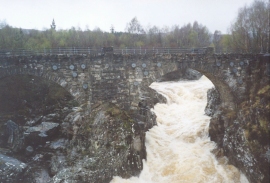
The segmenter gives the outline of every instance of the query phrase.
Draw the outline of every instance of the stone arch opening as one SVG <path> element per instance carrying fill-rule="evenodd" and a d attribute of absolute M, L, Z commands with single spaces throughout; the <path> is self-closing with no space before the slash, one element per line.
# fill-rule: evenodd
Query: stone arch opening
<path fill-rule="evenodd" d="M 236 106 L 235 105 L 235 98 L 230 88 L 222 79 L 219 75 L 215 75 L 206 71 L 200 69 L 194 68 L 186 68 L 184 69 L 178 69 L 171 72 L 166 73 L 163 75 L 161 77 L 158 81 L 175 81 L 180 79 L 184 79 L 191 80 L 198 79 L 203 75 L 207 77 L 213 84 L 218 92 L 219 93 L 222 105 L 223 106 L 231 110 L 234 110 Z"/>
<path fill-rule="evenodd" d="M 55 82 L 34 75 L 24 74 L 20 74 L 18 75 L 11 75 L 4 77 L 0 78 L 0 111 L 1 121 L 4 122 L 10 119 L 22 124 L 26 122 L 27 120 L 35 118 L 35 116 L 44 116 L 51 113 L 62 112 L 61 109 L 66 107 L 70 108 L 78 106 L 78 102 L 74 100 L 74 97 L 64 88 Z"/>
<path fill-rule="evenodd" d="M 6 67 L 0 68 L 0 79 L 3 78 L 10 76 L 17 75 L 30 75 L 40 77 L 53 82 L 59 85 L 72 95 L 76 101 L 77 100 L 80 103 L 90 100 L 87 97 L 87 93 L 88 89 L 88 85 L 87 84 L 85 89 L 84 85 L 84 81 L 78 81 L 80 76 L 79 75 L 75 77 L 71 75 L 70 77 L 70 73 L 67 74 L 65 70 L 59 70 L 55 71 L 50 65 L 39 65 L 35 67 L 33 65 L 29 64 L 30 65 L 23 65 Z"/>

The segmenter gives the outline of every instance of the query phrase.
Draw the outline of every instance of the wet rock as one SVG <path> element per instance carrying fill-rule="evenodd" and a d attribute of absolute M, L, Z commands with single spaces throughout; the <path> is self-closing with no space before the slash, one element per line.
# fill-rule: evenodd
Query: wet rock
<path fill-rule="evenodd" d="M 68 144 L 68 140 L 63 138 L 56 140 L 51 142 L 49 146 L 49 148 L 56 150 L 62 150 L 66 149 L 66 147 Z"/>
<path fill-rule="evenodd" d="M 26 130 L 24 134 L 25 136 L 25 140 L 27 144 L 37 145 L 40 144 L 45 144 L 45 142 L 56 137 L 54 136 L 57 136 L 57 132 L 59 131 L 60 126 L 58 123 L 48 122 L 42 122 L 40 125 L 32 127 L 30 127 Z"/>
<path fill-rule="evenodd" d="M 26 170 L 27 166 L 26 164 L 14 158 L 1 154 L 0 155 L 0 182 L 21 182 L 20 179 L 24 171 Z"/>
<path fill-rule="evenodd" d="M 40 124 L 43 118 L 43 116 L 38 116 L 40 117 L 36 117 L 35 119 L 27 121 L 26 124 L 28 126 L 34 126 L 39 124 L 39 122 Z"/>
<path fill-rule="evenodd" d="M 66 156 L 63 154 L 56 154 L 58 155 L 54 155 L 51 159 L 50 164 L 50 174 L 53 175 L 57 174 L 60 171 L 66 167 L 67 167 L 67 165 Z"/>
<path fill-rule="evenodd" d="M 139 136 L 136 136 L 133 141 L 133 144 L 132 144 L 135 151 L 140 152 L 142 148 L 142 144 L 140 143 L 142 143 Z"/>
<path fill-rule="evenodd" d="M 184 79 L 191 80 L 197 80 L 201 78 L 202 76 L 203 75 L 199 72 L 195 70 L 191 69 L 187 69 L 184 75 Z"/>
<path fill-rule="evenodd" d="M 91 172 L 89 171 L 85 171 L 84 169 L 80 168 L 65 168 L 60 171 L 53 177 L 52 182 L 55 183 L 60 183 L 64 182 L 69 183 L 86 182 L 91 182 L 90 176 L 91 178 Z"/>
<path fill-rule="evenodd" d="M 25 151 L 26 156 L 29 156 L 33 154 L 34 150 L 32 146 L 28 146 Z"/>
<path fill-rule="evenodd" d="M 36 183 L 46 183 L 51 181 L 51 178 L 47 169 L 48 168 L 39 168 L 35 170 L 33 174 L 33 182 Z"/>
<path fill-rule="evenodd" d="M 63 122 L 62 124 L 61 122 L 60 128 L 61 134 L 68 138 L 69 139 L 71 139 L 74 133 L 73 132 L 73 128 L 71 123 L 67 122 Z"/>
<path fill-rule="evenodd" d="M 3 141 L 6 141 L 6 144 L 12 151 L 17 152 L 21 150 L 24 146 L 24 141 L 22 133 L 22 129 L 13 121 L 12 120 L 8 120 L 5 125 L 6 125 L 6 129 L 4 137 L 5 140 Z"/>
<path fill-rule="evenodd" d="M 42 118 L 42 122 L 52 121 L 59 122 L 60 122 L 60 118 L 61 120 L 60 116 L 61 118 L 60 114 L 56 113 L 51 113 L 53 114 L 49 114 L 45 116 Z"/>
<path fill-rule="evenodd" d="M 42 161 L 42 160 L 44 157 L 45 156 L 41 154 L 37 154 L 31 159 L 34 161 Z"/>
<path fill-rule="evenodd" d="M 83 167 L 89 169 L 94 170 L 98 160 L 98 157 L 92 157 L 90 159 L 87 155 L 84 159 L 82 166 Z"/>
<path fill-rule="evenodd" d="M 215 113 L 216 113 L 218 108 L 219 108 L 220 103 L 221 103 L 219 94 L 217 90 L 213 88 L 207 91 L 207 105 L 205 109 L 205 114 L 209 116 L 213 116 L 214 114 Z"/>

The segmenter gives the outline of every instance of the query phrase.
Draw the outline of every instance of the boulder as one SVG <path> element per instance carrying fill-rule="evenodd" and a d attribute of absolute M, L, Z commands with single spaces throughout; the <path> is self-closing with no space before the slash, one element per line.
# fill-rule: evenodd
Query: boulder
<path fill-rule="evenodd" d="M 37 117 L 32 120 L 27 121 L 26 124 L 26 125 L 30 126 L 34 126 L 39 124 L 41 121 L 43 117 L 44 116 L 41 116 Z"/>
<path fill-rule="evenodd" d="M 14 121 L 10 120 L 8 120 L 5 125 L 6 125 L 6 131 L 4 133 L 4 137 L 5 145 L 10 148 L 13 152 L 17 152 L 21 150 L 22 149 L 24 145 L 24 141 L 22 131 L 19 125 L 17 125 Z"/>
<path fill-rule="evenodd" d="M 184 79 L 191 80 L 197 80 L 201 78 L 202 76 L 203 75 L 199 72 L 195 70 L 191 69 L 187 69 L 184 75 Z"/>
<path fill-rule="evenodd" d="M 21 182 L 21 180 L 20 178 L 23 173 L 27 167 L 28 166 L 24 163 L 14 158 L 1 154 L 0 155 L 0 182 Z"/>
<path fill-rule="evenodd" d="M 60 126 L 58 123 L 48 122 L 42 122 L 40 125 L 36 126 L 30 127 L 26 130 L 24 134 L 25 136 L 25 142 L 30 145 L 32 144 L 33 145 L 45 144 L 45 142 L 54 138 L 57 136 L 57 132 L 59 131 Z"/>
<path fill-rule="evenodd" d="M 33 154 L 34 150 L 32 146 L 28 146 L 25 151 L 26 156 L 29 156 Z"/>
<path fill-rule="evenodd" d="M 58 139 L 50 143 L 49 148 L 55 150 L 65 150 L 67 145 L 68 145 L 68 140 L 63 138 L 59 139 Z"/>

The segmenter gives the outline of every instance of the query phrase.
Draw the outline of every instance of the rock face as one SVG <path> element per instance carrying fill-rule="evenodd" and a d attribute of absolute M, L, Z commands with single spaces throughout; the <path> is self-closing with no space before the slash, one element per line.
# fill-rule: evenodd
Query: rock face
<path fill-rule="evenodd" d="M 246 175 L 250 182 L 267 183 L 269 182 L 269 172 L 270 160 L 269 156 L 270 152 L 269 140 L 270 128 L 270 116 L 269 112 L 270 106 L 270 88 L 269 77 L 265 73 L 265 66 L 259 62 L 254 65 L 252 70 L 249 71 L 249 78 L 246 78 L 246 87 L 239 91 L 239 97 L 234 97 L 236 98 L 235 102 L 237 106 L 235 110 L 231 110 L 223 107 L 222 102 L 227 102 L 220 100 L 218 92 L 213 89 L 208 91 L 208 104 L 205 110 L 206 115 L 212 116 L 209 129 L 209 134 L 212 140 L 217 143 L 218 147 L 215 151 L 216 155 L 226 155 L 229 159 L 229 161 L 237 167 Z M 233 79 L 228 78 L 231 82 Z M 232 85 L 234 83 L 228 83 Z"/>
<path fill-rule="evenodd" d="M 218 91 L 213 88 L 207 91 L 207 105 L 205 109 L 205 114 L 212 117 L 215 113 L 216 114 L 220 104 L 221 104 L 220 97 Z"/>
<path fill-rule="evenodd" d="M 72 137 L 66 150 L 67 156 L 60 154 L 54 156 L 53 159 L 58 161 L 51 161 L 51 173 L 54 175 L 52 179 L 53 182 L 90 182 L 96 183 L 100 182 L 105 183 L 110 181 L 113 176 L 120 176 L 126 178 L 137 175 L 139 174 L 142 168 L 142 160 L 146 158 L 146 151 L 144 143 L 145 139 L 145 132 L 155 124 L 155 116 L 149 109 L 158 101 L 164 99 L 157 94 L 152 94 L 157 96 L 152 99 L 154 100 L 143 101 L 139 104 L 141 109 L 144 108 L 144 111 L 126 111 L 111 103 L 98 103 L 94 105 L 90 116 L 83 115 L 83 112 L 75 111 L 70 115 L 67 116 L 64 121 L 65 123 L 62 134 L 63 133 L 67 134 L 72 133 Z"/>
<path fill-rule="evenodd" d="M 110 181 L 112 177 L 117 175 L 126 178 L 139 174 L 142 168 L 142 160 L 146 158 L 146 151 L 144 143 L 145 139 L 145 132 L 155 124 L 155 116 L 150 109 L 158 102 L 164 102 L 165 98 L 150 88 L 146 90 L 151 98 L 145 96 L 140 98 L 135 110 L 128 110 L 122 109 L 116 104 L 101 101 L 93 104 L 91 114 L 86 110 L 84 105 L 71 108 L 70 101 L 65 102 L 57 96 L 55 100 L 51 100 L 44 106 L 47 110 L 41 114 L 39 110 L 32 110 L 32 106 L 38 107 L 39 103 L 31 103 L 30 96 L 22 95 L 21 100 L 26 96 L 29 102 L 26 108 L 25 113 L 21 112 L 20 117 L 13 117 L 12 111 L 0 114 L 0 165 L 1 169 L 0 174 L 0 182 L 23 182 L 27 183 L 58 182 L 89 182 L 96 183 L 100 182 L 105 183 Z M 58 107 L 53 101 L 61 101 Z M 5 120 L 11 116 L 13 120 Z M 18 107 L 18 111 L 24 111 Z"/>

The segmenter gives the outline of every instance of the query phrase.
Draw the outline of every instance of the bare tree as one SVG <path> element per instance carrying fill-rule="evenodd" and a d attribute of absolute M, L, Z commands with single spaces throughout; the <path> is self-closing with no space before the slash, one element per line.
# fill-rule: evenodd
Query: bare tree
<path fill-rule="evenodd" d="M 232 25 L 230 30 L 232 35 L 232 40 L 231 47 L 234 51 L 253 52 L 265 52 L 267 48 L 267 43 L 268 19 L 269 19 L 268 15 L 269 7 L 266 0 L 255 0 L 251 6 L 245 6 L 239 10 L 238 15 L 236 21 Z"/>
<path fill-rule="evenodd" d="M 131 33 L 132 34 L 137 34 L 144 33 L 144 29 L 143 28 L 137 19 L 137 17 L 135 17 L 131 20 L 132 21 L 128 23 L 126 27 L 127 32 Z"/>

